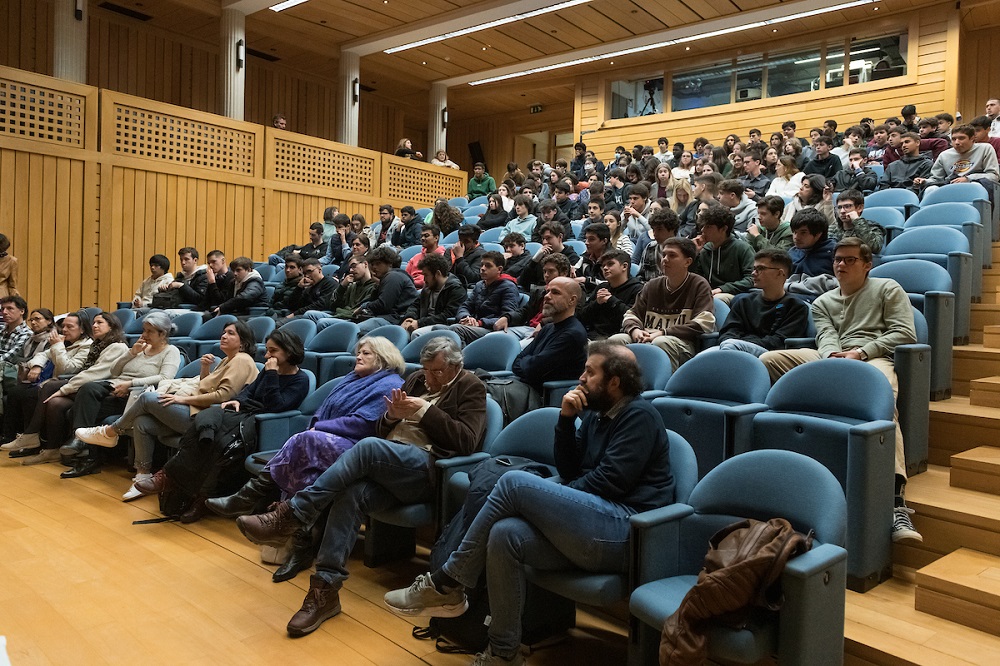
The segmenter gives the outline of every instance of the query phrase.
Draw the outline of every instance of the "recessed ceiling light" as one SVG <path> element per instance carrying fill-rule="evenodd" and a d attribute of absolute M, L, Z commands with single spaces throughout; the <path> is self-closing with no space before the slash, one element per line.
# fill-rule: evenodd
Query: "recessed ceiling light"
<path fill-rule="evenodd" d="M 772 28 L 772 33 L 777 33 L 779 29 L 775 28 L 773 30 Z"/>
<path fill-rule="evenodd" d="M 426 61 L 421 61 L 423 62 L 420 64 L 425 65 L 428 63 Z"/>
<path fill-rule="evenodd" d="M 686 47 L 685 48 L 686 51 L 690 51 L 690 47 L 688 46 Z"/>

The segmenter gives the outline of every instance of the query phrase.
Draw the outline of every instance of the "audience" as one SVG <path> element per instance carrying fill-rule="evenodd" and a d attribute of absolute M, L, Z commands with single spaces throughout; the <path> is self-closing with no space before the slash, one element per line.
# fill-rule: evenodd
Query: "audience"
<path fill-rule="evenodd" d="M 449 272 L 448 262 L 442 255 L 430 254 L 421 259 L 419 265 L 423 286 L 416 301 L 408 307 L 400 326 L 410 334 L 419 335 L 437 324 L 444 324 L 457 317 L 460 306 L 465 302 L 468 296 L 466 288 L 458 278 Z M 420 333 L 415 333 L 419 329 L 425 329 Z"/>
<path fill-rule="evenodd" d="M 424 277 L 419 267 L 423 259 L 432 254 L 440 255 L 445 258 L 447 265 L 447 255 L 444 248 L 439 244 L 440 238 L 440 229 L 433 225 L 421 225 L 420 234 L 421 250 L 408 260 L 405 271 L 413 280 L 414 286 L 420 290 L 424 285 Z"/>
<path fill-rule="evenodd" d="M 480 280 L 474 287 L 468 298 L 457 308 L 457 323 L 447 326 L 442 324 L 433 327 L 437 329 L 447 328 L 458 334 L 463 346 L 493 331 L 496 319 L 517 309 L 520 298 L 515 279 L 503 272 L 504 258 L 501 253 L 494 251 L 484 252 L 480 268 Z"/>
<path fill-rule="evenodd" d="M 735 219 L 732 212 L 723 206 L 708 209 L 701 215 L 702 233 L 694 242 L 699 248 L 698 256 L 689 270 L 707 279 L 713 296 L 723 302 L 728 304 L 735 295 L 747 291 L 752 283 L 752 273 L 754 252 L 750 245 L 734 234 Z"/>
<path fill-rule="evenodd" d="M 171 284 L 174 277 L 169 273 L 170 261 L 165 255 L 157 254 L 149 258 L 149 270 L 150 276 L 143 280 L 137 288 L 132 301 L 132 308 L 144 308 L 149 306 L 161 287 Z"/>

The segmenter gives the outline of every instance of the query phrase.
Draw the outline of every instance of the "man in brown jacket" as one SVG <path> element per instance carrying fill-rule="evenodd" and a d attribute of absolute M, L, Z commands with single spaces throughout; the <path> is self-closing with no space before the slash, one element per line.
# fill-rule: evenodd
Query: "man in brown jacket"
<path fill-rule="evenodd" d="M 433 496 L 432 472 L 437 458 L 471 454 L 481 446 L 486 422 L 486 386 L 470 372 L 463 370 L 461 350 L 448 338 L 434 338 L 423 348 L 420 359 L 423 369 L 411 375 L 403 385 L 386 398 L 387 409 L 376 425 L 376 437 L 366 437 L 346 452 L 312 484 L 266 514 L 240 517 L 236 522 L 246 538 L 257 544 L 283 545 L 296 530 L 314 525 L 327 510 L 328 514 L 309 590 L 302 607 L 288 623 L 287 632 L 294 637 L 306 635 L 340 612 L 339 590 L 348 576 L 346 565 L 364 515 L 400 505 L 426 501 Z"/>

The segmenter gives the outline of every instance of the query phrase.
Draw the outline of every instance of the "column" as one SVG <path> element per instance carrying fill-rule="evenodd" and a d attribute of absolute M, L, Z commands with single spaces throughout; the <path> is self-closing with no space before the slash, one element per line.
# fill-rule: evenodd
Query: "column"
<path fill-rule="evenodd" d="M 427 144 L 424 151 L 428 162 L 438 150 L 446 149 L 447 131 L 444 120 L 447 108 L 447 85 L 435 82 L 431 84 L 429 99 L 429 112 L 427 136 Z"/>
<path fill-rule="evenodd" d="M 54 5 L 54 63 L 53 72 L 54 76 L 80 83 L 86 83 L 87 69 L 87 0 L 55 0 Z"/>
<path fill-rule="evenodd" d="M 220 57 L 221 109 L 222 115 L 237 120 L 244 120 L 245 110 L 246 37 L 245 28 L 245 15 L 240 11 L 224 7 L 221 12 Z"/>
<path fill-rule="evenodd" d="M 336 137 L 338 142 L 352 146 L 358 146 L 358 123 L 360 99 L 360 57 L 358 53 L 347 51 L 341 51 L 339 62 L 339 81 L 337 127 Z"/>

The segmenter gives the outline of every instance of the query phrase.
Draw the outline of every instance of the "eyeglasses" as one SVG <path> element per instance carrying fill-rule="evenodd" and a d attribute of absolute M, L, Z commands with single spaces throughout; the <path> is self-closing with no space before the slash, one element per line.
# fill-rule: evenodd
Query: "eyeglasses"
<path fill-rule="evenodd" d="M 849 211 L 855 209 L 855 203 L 847 203 L 845 204 L 838 204 L 835 208 L 839 211 Z"/>
<path fill-rule="evenodd" d="M 781 270 L 780 267 L 756 266 L 752 267 L 752 273 L 760 273 L 769 270 Z"/>
<path fill-rule="evenodd" d="M 849 256 L 847 257 L 834 257 L 833 262 L 834 265 L 840 264 L 844 264 L 848 266 L 852 266 L 861 259 L 858 257 Z"/>

